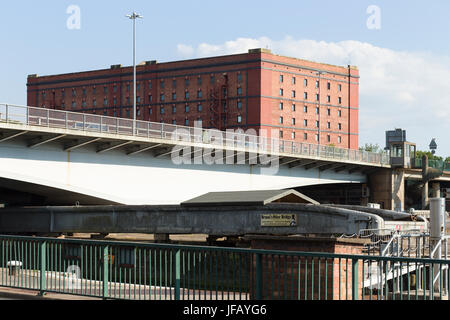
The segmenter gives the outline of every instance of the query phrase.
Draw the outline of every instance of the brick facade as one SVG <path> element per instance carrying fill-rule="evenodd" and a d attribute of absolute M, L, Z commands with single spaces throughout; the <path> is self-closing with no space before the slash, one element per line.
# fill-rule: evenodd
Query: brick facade
<path fill-rule="evenodd" d="M 273 255 L 262 255 L 263 286 L 262 290 L 263 298 L 305 300 L 352 300 L 352 274 L 353 266 L 351 260 L 343 259 L 300 257 L 289 257 Z M 287 251 L 357 255 L 362 255 L 365 240 L 355 239 L 314 238 L 296 236 L 290 237 L 268 236 L 248 236 L 252 249 L 276 250 Z M 358 299 L 362 298 L 361 290 L 363 278 L 362 269 L 362 261 L 358 261 Z M 255 285 L 253 285 L 251 294 L 255 299 Z M 253 278 L 256 274 L 254 262 L 253 269 Z"/>
<path fill-rule="evenodd" d="M 354 66 L 342 67 L 275 55 L 265 49 L 255 49 L 243 54 L 161 63 L 148 61 L 137 66 L 137 119 L 142 120 L 192 126 L 194 121 L 202 120 L 204 127 L 222 129 L 265 129 L 287 140 L 316 144 L 320 133 L 320 144 L 354 149 L 358 149 L 359 72 Z M 29 106 L 41 107 L 127 118 L 133 118 L 133 68 L 116 65 L 109 69 L 49 76 L 29 75 L 27 85 L 27 98 Z M 320 102 L 318 98 L 320 82 Z"/>

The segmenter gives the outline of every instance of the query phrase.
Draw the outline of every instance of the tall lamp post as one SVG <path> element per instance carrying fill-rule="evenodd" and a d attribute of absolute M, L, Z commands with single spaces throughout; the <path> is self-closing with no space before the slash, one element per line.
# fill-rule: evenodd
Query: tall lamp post
<path fill-rule="evenodd" d="M 135 12 L 134 12 L 130 15 L 126 15 L 129 19 L 133 20 L 133 135 L 136 135 L 136 115 L 137 111 L 136 104 L 136 92 L 137 94 L 136 85 L 136 19 L 144 17 L 140 15 Z"/>

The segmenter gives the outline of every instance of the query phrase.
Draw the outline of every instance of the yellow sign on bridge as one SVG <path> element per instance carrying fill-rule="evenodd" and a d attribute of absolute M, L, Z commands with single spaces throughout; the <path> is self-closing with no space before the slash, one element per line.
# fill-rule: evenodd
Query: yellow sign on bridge
<path fill-rule="evenodd" d="M 261 217 L 261 226 L 264 227 L 293 227 L 297 226 L 298 220 L 297 222 L 298 218 L 297 214 L 262 214 Z"/>

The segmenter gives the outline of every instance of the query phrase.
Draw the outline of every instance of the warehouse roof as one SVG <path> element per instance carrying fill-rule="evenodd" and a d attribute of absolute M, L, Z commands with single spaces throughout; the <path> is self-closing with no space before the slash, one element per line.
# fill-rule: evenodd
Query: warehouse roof
<path fill-rule="evenodd" d="M 292 189 L 290 190 L 270 190 L 250 191 L 216 192 L 212 192 L 195 198 L 182 203 L 181 206 L 222 205 L 265 205 L 269 203 L 304 203 L 319 204 L 318 202 Z"/>

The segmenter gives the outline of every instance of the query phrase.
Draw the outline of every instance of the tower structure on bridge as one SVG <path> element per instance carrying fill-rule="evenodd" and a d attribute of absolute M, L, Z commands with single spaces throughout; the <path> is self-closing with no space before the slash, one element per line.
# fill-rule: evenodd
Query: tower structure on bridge
<path fill-rule="evenodd" d="M 201 120 L 204 127 L 220 129 L 266 129 L 271 137 L 314 144 L 331 145 L 342 148 L 358 149 L 359 70 L 352 66 L 343 67 L 276 55 L 265 49 L 251 49 L 248 53 L 163 63 L 148 60 L 137 66 L 137 119 L 171 124 L 193 126 L 193 122 Z M 109 69 L 48 76 L 29 75 L 27 85 L 29 106 L 42 107 L 125 118 L 133 118 L 133 68 L 114 65 Z"/>

